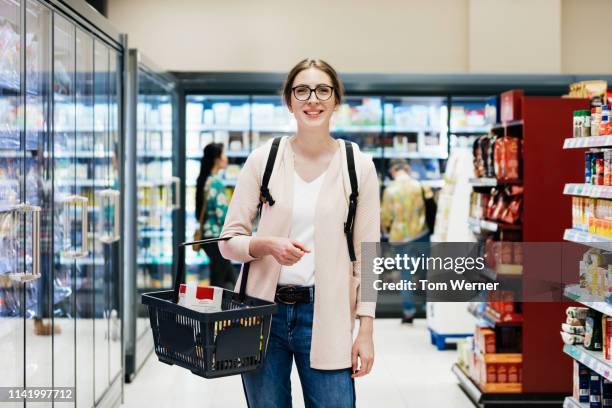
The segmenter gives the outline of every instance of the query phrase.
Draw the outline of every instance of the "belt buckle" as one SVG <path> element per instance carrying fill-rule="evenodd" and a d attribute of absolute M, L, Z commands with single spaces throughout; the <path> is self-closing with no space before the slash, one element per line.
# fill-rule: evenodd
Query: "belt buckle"
<path fill-rule="evenodd" d="M 278 298 L 282 303 L 290 305 L 295 304 L 298 302 L 296 301 L 285 301 L 283 298 L 283 294 L 285 294 L 285 290 L 291 293 L 295 293 L 295 286 L 283 286 L 277 293 Z"/>

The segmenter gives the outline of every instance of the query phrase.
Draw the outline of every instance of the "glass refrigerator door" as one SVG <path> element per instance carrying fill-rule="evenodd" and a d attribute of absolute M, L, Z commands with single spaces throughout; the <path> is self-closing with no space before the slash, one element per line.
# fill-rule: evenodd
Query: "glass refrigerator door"
<path fill-rule="evenodd" d="M 28 0 L 26 4 L 26 50 L 25 73 L 25 170 L 26 202 L 40 207 L 41 227 L 39 242 L 41 275 L 39 279 L 25 284 L 26 292 L 26 318 L 25 347 L 26 387 L 51 387 L 53 376 L 53 335 L 40 335 L 45 323 L 50 326 L 52 314 L 51 289 L 53 282 L 53 268 L 52 225 L 53 214 L 52 191 L 52 169 L 49 127 L 51 80 L 51 10 L 36 1 Z M 26 227 L 27 234 L 26 247 L 35 239 L 30 228 Z M 50 407 L 52 402 L 37 404 Z"/>
<path fill-rule="evenodd" d="M 383 106 L 384 114 L 384 133 L 383 142 L 385 163 L 382 170 L 385 177 L 383 184 L 388 183 L 388 160 L 397 159 L 406 159 L 410 164 L 413 176 L 433 188 L 440 188 L 443 184 L 440 163 L 440 159 L 446 159 L 448 155 L 448 131 L 447 97 L 385 97 Z"/>
<path fill-rule="evenodd" d="M 77 261 L 87 254 L 87 238 L 83 231 L 86 227 L 86 199 L 78 195 L 77 184 L 77 170 L 80 164 L 75 160 L 76 154 L 75 51 L 76 29 L 75 25 L 57 13 L 54 17 L 53 37 L 54 91 L 54 227 L 54 277 L 52 285 L 54 323 L 62 331 L 53 337 L 53 374 L 54 386 L 71 387 L 75 386 L 75 317 L 75 274 Z"/>
<path fill-rule="evenodd" d="M 136 281 L 138 296 L 147 291 L 172 288 L 173 238 L 173 229 L 172 216 L 174 208 L 172 201 L 175 197 L 174 190 L 175 179 L 169 176 L 173 174 L 173 140 L 174 136 L 173 111 L 173 96 L 159 80 L 145 69 L 140 69 L 138 75 L 139 86 L 137 134 L 138 198 L 138 221 L 137 225 L 138 243 L 138 265 Z M 151 335 L 147 308 L 139 305 L 136 332 L 137 339 Z M 141 362 L 150 349 L 146 350 L 136 347 L 136 363 Z"/>
<path fill-rule="evenodd" d="M 199 96 L 193 95 L 186 98 L 186 161 L 185 200 L 185 240 L 189 241 L 193 239 L 194 233 L 199 226 L 199 220 L 195 210 L 196 188 L 204 146 L 213 142 L 222 144 L 230 163 L 222 176 L 230 197 L 239 171 L 250 151 L 263 141 L 263 134 L 283 132 L 290 125 L 280 113 L 280 98 L 274 98 L 270 100 L 254 101 L 251 105 L 249 96 Z M 197 252 L 186 250 L 187 280 L 209 282 L 208 267 L 208 259 L 203 251 Z M 249 133 L 252 125 L 253 135 L 249 143 Z M 255 115 L 250 113 L 256 111 L 260 113 L 255 121 Z"/>
<path fill-rule="evenodd" d="M 93 37 L 77 28 L 76 39 L 76 126 L 77 130 L 76 141 L 76 153 L 74 158 L 77 168 L 76 183 L 78 195 L 88 198 L 87 212 L 88 214 L 87 235 L 89 254 L 77 262 L 76 287 L 76 328 L 77 334 L 76 355 L 77 369 L 76 386 L 78 391 L 76 406 L 91 407 L 94 403 L 94 365 L 90 362 L 94 361 L 94 290 L 93 280 L 94 270 L 93 265 L 98 254 L 98 249 L 95 244 L 94 233 L 94 222 L 97 209 L 94 205 L 93 194 L 94 179 L 91 173 L 97 162 L 103 159 L 102 155 L 96 153 L 94 149 L 94 84 Z"/>
<path fill-rule="evenodd" d="M 20 242 L 18 237 L 15 216 L 11 211 L 22 199 L 22 190 L 19 182 L 24 166 L 24 154 L 22 147 L 18 117 L 20 98 L 20 72 L 22 67 L 19 51 L 21 25 L 20 24 L 20 1 L 0 0 L 0 53 L 2 57 L 0 61 L 0 239 L 1 243 L 0 248 L 0 354 L 4 366 L 1 370 L 4 386 L 24 387 L 24 308 L 21 285 L 14 283 L 7 275 L 18 271 L 20 266 L 17 261 Z M 15 404 L 6 403 L 11 407 L 23 406 L 23 403 Z"/>
<path fill-rule="evenodd" d="M 109 156 L 108 169 L 108 178 L 107 191 L 102 195 L 100 208 L 105 218 L 103 236 L 103 241 L 108 252 L 107 264 L 109 292 L 108 306 L 109 316 L 109 366 L 111 383 L 117 379 L 121 372 L 122 366 L 121 329 L 122 325 L 120 303 L 121 296 L 120 275 L 121 268 L 120 261 L 120 216 L 122 209 L 120 202 L 120 131 L 121 130 L 119 108 L 121 101 L 121 92 L 122 86 L 121 82 L 122 72 L 121 56 L 115 51 L 111 49 L 109 53 L 109 119 L 108 146 L 106 150 Z"/>
<path fill-rule="evenodd" d="M 110 307 L 109 300 L 111 288 L 109 265 L 109 258 L 111 254 L 108 247 L 99 239 L 105 234 L 105 221 L 107 214 L 101 204 L 102 199 L 100 193 L 109 188 L 110 162 L 109 154 L 110 150 L 109 120 L 110 116 L 109 108 L 110 104 L 109 91 L 109 48 L 97 39 L 94 43 L 94 90 L 94 109 L 95 131 L 94 150 L 101 153 L 103 158 L 96 162 L 94 169 L 94 207 L 99 211 L 95 211 L 94 234 L 95 243 L 94 282 L 95 301 L 94 306 L 94 344 L 95 366 L 94 379 L 95 400 L 99 401 L 110 383 L 109 349 L 110 321 Z"/>

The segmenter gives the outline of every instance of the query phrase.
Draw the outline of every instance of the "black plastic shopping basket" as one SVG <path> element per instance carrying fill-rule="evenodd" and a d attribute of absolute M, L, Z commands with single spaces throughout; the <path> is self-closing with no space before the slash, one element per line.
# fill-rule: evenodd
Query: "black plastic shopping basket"
<path fill-rule="evenodd" d="M 178 266 L 173 290 L 142 294 L 142 303 L 148 306 L 156 353 L 160 361 L 172 365 L 177 365 L 191 370 L 194 374 L 207 378 L 215 378 L 237 374 L 254 370 L 261 366 L 265 358 L 272 316 L 276 311 L 277 304 L 245 295 L 250 263 L 244 264 L 240 288 L 238 293 L 227 290 L 223 290 L 222 307 L 221 312 L 201 313 L 177 304 L 179 289 L 185 275 L 185 247 L 194 244 L 210 244 L 230 238 L 213 238 L 184 243 L 179 246 Z"/>

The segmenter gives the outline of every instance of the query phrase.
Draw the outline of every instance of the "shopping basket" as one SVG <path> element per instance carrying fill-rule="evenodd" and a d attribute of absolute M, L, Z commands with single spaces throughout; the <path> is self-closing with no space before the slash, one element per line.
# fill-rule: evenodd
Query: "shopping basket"
<path fill-rule="evenodd" d="M 238 293 L 227 290 L 223 291 L 221 312 L 201 313 L 177 304 L 179 289 L 185 275 L 185 247 L 194 244 L 210 244 L 230 238 L 214 238 L 184 243 L 179 246 L 177 271 L 173 290 L 142 294 L 142 303 L 148 307 L 156 354 L 161 362 L 186 368 L 195 374 L 207 378 L 217 378 L 251 371 L 260 367 L 265 358 L 272 316 L 276 311 L 275 303 L 245 295 L 250 263 L 244 263 L 241 284 Z"/>

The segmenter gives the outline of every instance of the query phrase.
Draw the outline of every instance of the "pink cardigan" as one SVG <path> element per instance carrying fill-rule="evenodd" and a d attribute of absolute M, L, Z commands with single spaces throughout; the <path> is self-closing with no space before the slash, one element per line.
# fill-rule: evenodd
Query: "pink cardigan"
<path fill-rule="evenodd" d="M 357 145 L 353 143 L 359 187 L 358 203 L 354 228 L 354 244 L 357 260 L 354 264 L 350 260 L 343 226 L 347 216 L 350 188 L 344 144 L 338 140 L 339 147 L 325 175 L 315 210 L 315 285 L 316 289 L 310 358 L 311 366 L 318 369 L 343 369 L 351 366 L 352 333 L 356 316 L 374 316 L 376 302 L 362 302 L 360 297 L 361 265 L 361 242 L 380 242 L 380 213 L 379 184 L 374 164 L 368 156 L 360 152 Z M 249 248 L 252 232 L 252 221 L 256 216 L 260 185 L 271 144 L 268 142 L 250 154 L 239 176 L 226 218 L 221 237 L 232 236 L 231 240 L 220 243 L 220 251 L 225 258 L 243 262 L 251 261 L 247 291 L 249 295 L 273 301 L 281 267 L 271 255 L 256 259 L 250 256 Z M 257 236 L 289 236 L 292 216 L 293 186 L 293 152 L 286 136 L 281 142 L 269 186 L 275 205 L 264 204 L 257 232 Z"/>

